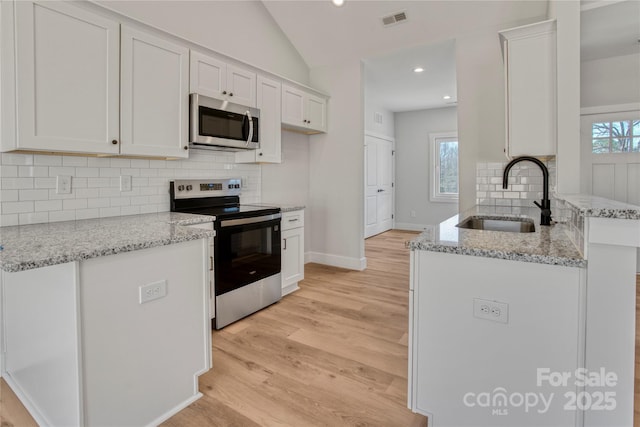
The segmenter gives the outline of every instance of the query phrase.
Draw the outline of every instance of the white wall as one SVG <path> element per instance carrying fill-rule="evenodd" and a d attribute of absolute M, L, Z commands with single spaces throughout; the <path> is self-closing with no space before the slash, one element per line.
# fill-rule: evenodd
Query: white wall
<path fill-rule="evenodd" d="M 309 68 L 260 1 L 232 1 L 228 0 L 208 1 L 108 1 L 96 0 L 95 3 L 102 5 L 122 14 L 236 59 L 273 73 L 278 74 L 301 83 L 309 83 Z"/>
<path fill-rule="evenodd" d="M 310 234 L 312 223 L 309 205 L 309 170 L 310 136 L 291 132 L 282 131 L 282 164 L 262 164 L 262 203 L 273 203 L 283 205 L 306 206 L 305 215 L 305 253 L 309 251 L 311 239 Z"/>
<path fill-rule="evenodd" d="M 395 212 L 396 228 L 405 229 L 422 229 L 428 225 L 435 225 L 458 212 L 458 203 L 430 202 L 431 174 L 431 154 L 429 134 L 453 131 L 457 131 L 457 107 L 446 107 L 448 108 L 432 109 L 398 113 L 395 114 L 396 143 L 396 197 Z M 416 212 L 415 218 L 410 215 L 412 210 Z"/>
<path fill-rule="evenodd" d="M 581 62 L 581 107 L 589 107 L 636 103 L 640 102 L 640 54 L 620 56 Z"/>
<path fill-rule="evenodd" d="M 361 269 L 365 267 L 363 224 L 364 138 L 363 89 L 362 66 L 358 59 L 343 64 L 327 67 L 311 69 L 311 85 L 331 95 L 328 108 L 328 133 L 310 136 L 310 212 L 313 223 L 311 234 L 310 260 L 355 269 Z"/>
<path fill-rule="evenodd" d="M 456 58 L 458 105 L 459 171 L 460 189 L 459 206 L 460 210 L 467 210 L 476 204 L 476 162 L 496 162 L 504 160 L 505 128 L 505 104 L 503 63 L 498 35 L 498 30 L 511 27 L 506 25 L 502 28 L 488 29 L 482 33 L 470 34 L 456 39 Z"/>
<path fill-rule="evenodd" d="M 551 0 L 550 5 L 549 17 L 556 19 L 557 23 L 557 153 L 557 193 L 571 194 L 580 192 L 580 32 L 580 2 L 575 1 Z"/>
<path fill-rule="evenodd" d="M 394 139 L 395 130 L 394 113 L 383 106 L 383 101 L 378 95 L 375 83 L 367 75 L 365 69 L 364 90 L 364 115 L 365 131 L 379 136 L 383 136 Z M 382 118 L 382 123 L 375 122 L 374 118 L 376 114 L 380 114 Z"/>

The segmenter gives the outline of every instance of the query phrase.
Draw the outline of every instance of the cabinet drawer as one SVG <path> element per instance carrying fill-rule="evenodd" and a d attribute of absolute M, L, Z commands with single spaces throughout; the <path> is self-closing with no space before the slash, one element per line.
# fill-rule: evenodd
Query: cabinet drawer
<path fill-rule="evenodd" d="M 281 227 L 283 231 L 295 228 L 304 227 L 304 210 L 298 210 L 296 211 L 284 212 L 282 215 L 282 223 Z"/>

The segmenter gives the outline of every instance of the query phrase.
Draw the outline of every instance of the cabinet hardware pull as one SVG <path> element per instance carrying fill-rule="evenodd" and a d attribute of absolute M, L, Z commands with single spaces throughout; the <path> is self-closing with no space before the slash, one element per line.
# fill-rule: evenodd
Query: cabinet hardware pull
<path fill-rule="evenodd" d="M 294 222 L 299 220 L 298 218 L 295 218 L 287 220 L 290 222 Z"/>
<path fill-rule="evenodd" d="M 232 94 L 230 91 L 229 96 L 233 96 L 233 92 Z"/>
<path fill-rule="evenodd" d="M 210 256 L 210 271 L 213 271 L 214 267 L 213 266 L 213 258 L 214 257 Z"/>
<path fill-rule="evenodd" d="M 226 90 L 221 93 L 224 95 L 226 95 L 227 94 Z"/>
<path fill-rule="evenodd" d="M 118 143 L 119 142 L 115 139 L 111 141 L 113 142 L 112 143 L 113 145 L 117 145 Z"/>
<path fill-rule="evenodd" d="M 188 150 L 188 146 L 185 145 L 183 148 L 184 150 Z"/>
<path fill-rule="evenodd" d="M 287 240 L 286 238 L 282 240 L 284 240 L 284 246 L 283 250 L 286 250 L 287 248 Z"/>

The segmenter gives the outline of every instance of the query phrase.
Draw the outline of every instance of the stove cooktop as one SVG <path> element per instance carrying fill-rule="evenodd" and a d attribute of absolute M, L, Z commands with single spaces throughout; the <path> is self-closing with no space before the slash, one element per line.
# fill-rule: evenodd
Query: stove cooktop
<path fill-rule="evenodd" d="M 259 205 L 241 204 L 239 198 L 242 179 L 212 179 L 210 180 L 178 180 L 170 182 L 170 211 L 176 212 L 211 215 L 221 218 L 233 218 L 250 217 L 280 213 L 280 207 Z"/>

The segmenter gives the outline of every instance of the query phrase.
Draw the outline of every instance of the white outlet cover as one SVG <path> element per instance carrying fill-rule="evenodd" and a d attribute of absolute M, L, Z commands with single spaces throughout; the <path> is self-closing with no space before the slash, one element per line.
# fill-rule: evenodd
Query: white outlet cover
<path fill-rule="evenodd" d="M 159 281 L 140 286 L 139 289 L 139 303 L 142 304 L 158 299 L 165 297 L 167 294 L 167 282 L 168 281 L 164 280 Z"/>
<path fill-rule="evenodd" d="M 71 176 L 64 176 L 60 175 L 56 177 L 56 194 L 70 194 L 71 192 Z"/>
<path fill-rule="evenodd" d="M 123 175 L 121 176 L 120 177 L 120 191 L 123 192 L 132 191 L 132 177 L 127 175 Z"/>
<path fill-rule="evenodd" d="M 503 302 L 478 298 L 474 298 L 473 303 L 473 313 L 474 317 L 481 319 L 493 321 L 501 323 L 508 323 L 508 304 Z"/>

